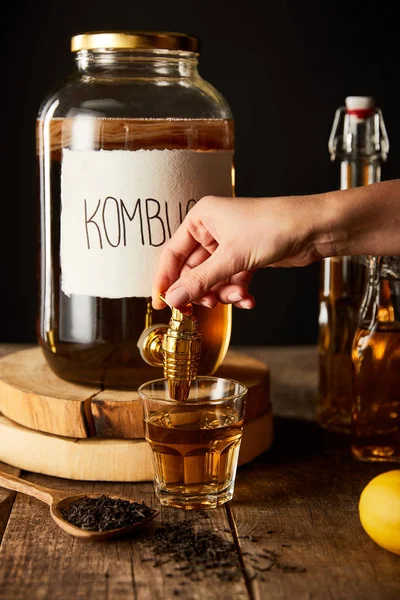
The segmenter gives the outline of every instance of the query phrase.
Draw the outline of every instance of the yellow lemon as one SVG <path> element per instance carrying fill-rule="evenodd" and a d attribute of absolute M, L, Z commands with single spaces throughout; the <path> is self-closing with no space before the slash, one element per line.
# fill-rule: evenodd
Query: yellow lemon
<path fill-rule="evenodd" d="M 385 549 L 400 555 L 400 470 L 392 470 L 377 476 L 369 482 L 362 492 L 359 503 L 359 511 L 361 523 L 368 535 L 379 545 Z"/>

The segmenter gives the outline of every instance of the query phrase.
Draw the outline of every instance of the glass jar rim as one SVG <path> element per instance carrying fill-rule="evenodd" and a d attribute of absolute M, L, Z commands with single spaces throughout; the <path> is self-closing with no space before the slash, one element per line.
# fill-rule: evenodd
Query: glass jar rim
<path fill-rule="evenodd" d="M 167 379 L 161 378 L 146 382 L 139 387 L 137 391 L 142 400 L 151 400 L 165 404 L 174 405 L 197 406 L 202 404 L 215 405 L 223 404 L 233 400 L 243 398 L 248 391 L 248 388 L 242 383 L 236 380 L 223 377 L 199 376 L 191 383 L 200 382 L 211 382 L 215 383 L 219 381 L 227 382 L 238 386 L 240 390 L 236 393 L 232 393 L 221 398 L 213 399 L 209 398 L 198 401 L 189 399 L 184 401 L 180 401 L 169 398 L 162 398 L 156 395 L 158 393 L 145 389 L 153 384 L 162 383 L 167 384 Z"/>
<path fill-rule="evenodd" d="M 110 50 L 135 49 L 150 50 L 154 49 L 161 50 L 168 50 L 192 52 L 198 54 L 200 51 L 200 42 L 196 37 L 178 32 L 154 31 L 95 31 L 74 35 L 71 39 L 71 51 L 76 52 L 83 50 Z"/>

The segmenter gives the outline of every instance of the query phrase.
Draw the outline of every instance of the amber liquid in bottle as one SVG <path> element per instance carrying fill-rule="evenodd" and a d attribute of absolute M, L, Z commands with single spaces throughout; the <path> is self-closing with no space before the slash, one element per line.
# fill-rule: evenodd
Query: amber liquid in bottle
<path fill-rule="evenodd" d="M 352 449 L 354 456 L 361 460 L 374 461 L 387 461 L 400 462 L 400 321 L 396 320 L 391 295 L 389 280 L 382 280 L 379 285 L 378 309 L 376 319 L 372 325 L 363 324 L 357 329 L 353 346 L 353 361 L 355 372 L 355 392 L 353 408 L 353 426 Z"/>
<path fill-rule="evenodd" d="M 149 299 L 133 297 L 117 299 L 75 295 L 66 296 L 61 290 L 60 249 L 61 163 L 62 149 L 71 145 L 73 119 L 64 118 L 37 122 L 38 160 L 41 212 L 41 238 L 39 242 L 39 262 L 40 278 L 37 329 L 38 340 L 52 369 L 61 377 L 71 381 L 129 388 L 136 387 L 147 380 L 162 376 L 162 371 L 146 365 L 139 354 L 137 342 L 144 328 L 152 323 L 168 323 L 171 310 L 151 311 Z M 98 119 L 91 120 L 92 150 L 181 149 L 199 151 L 234 149 L 233 121 L 227 120 L 167 119 Z M 214 310 L 195 305 L 194 312 L 203 338 L 199 374 L 212 373 L 223 360 L 229 344 L 231 329 L 231 307 L 219 304 Z M 181 216 L 182 221 L 191 205 L 182 203 Z"/>
<path fill-rule="evenodd" d="M 319 396 L 318 421 L 327 428 L 346 432 L 350 431 L 351 414 L 350 410 L 353 378 L 352 370 L 351 349 L 357 323 L 358 313 L 364 282 L 365 269 L 359 260 L 352 257 L 335 257 L 326 260 L 323 265 L 322 280 L 320 293 L 319 336 Z"/>
<path fill-rule="evenodd" d="M 351 428 L 351 405 L 353 389 L 352 357 L 351 353 L 353 340 L 357 325 L 359 309 L 365 286 L 365 277 L 366 269 L 359 257 L 332 257 L 324 260 L 321 266 L 319 328 L 319 395 L 317 411 L 317 420 L 324 428 L 349 433 Z M 380 174 L 378 161 L 343 161 L 341 165 L 341 189 L 366 185 L 379 180 Z"/>

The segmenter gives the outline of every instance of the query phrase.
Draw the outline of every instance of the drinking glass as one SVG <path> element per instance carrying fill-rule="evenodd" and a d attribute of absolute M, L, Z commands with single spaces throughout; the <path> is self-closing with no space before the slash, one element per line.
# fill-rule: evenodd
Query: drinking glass
<path fill-rule="evenodd" d="M 247 389 L 242 383 L 232 380 L 213 377 L 198 377 L 191 385 L 189 396 L 186 401 L 178 401 L 171 399 L 168 390 L 168 380 L 160 379 L 145 383 L 137 390 L 142 400 L 146 439 L 150 445 L 152 452 L 155 490 L 161 504 L 187 509 L 204 508 L 214 508 L 232 499 L 243 426 Z"/>

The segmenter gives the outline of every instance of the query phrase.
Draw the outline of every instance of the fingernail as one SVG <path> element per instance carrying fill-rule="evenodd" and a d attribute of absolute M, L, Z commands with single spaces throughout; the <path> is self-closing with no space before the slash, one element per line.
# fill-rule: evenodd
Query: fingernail
<path fill-rule="evenodd" d="M 247 309 L 251 309 L 251 305 L 249 301 L 245 300 L 241 302 L 240 301 L 239 306 L 242 308 Z"/>
<path fill-rule="evenodd" d="M 240 301 L 243 298 L 239 293 L 235 292 L 231 292 L 228 296 L 227 298 L 229 302 L 235 303 Z"/>
<path fill-rule="evenodd" d="M 167 294 L 166 299 L 168 304 L 175 307 L 179 307 L 184 305 L 188 303 L 189 299 L 189 293 L 183 288 L 177 288 Z"/>
<path fill-rule="evenodd" d="M 212 304 L 210 302 L 203 300 L 202 300 L 198 303 L 205 307 L 210 309 L 213 308 Z"/>

